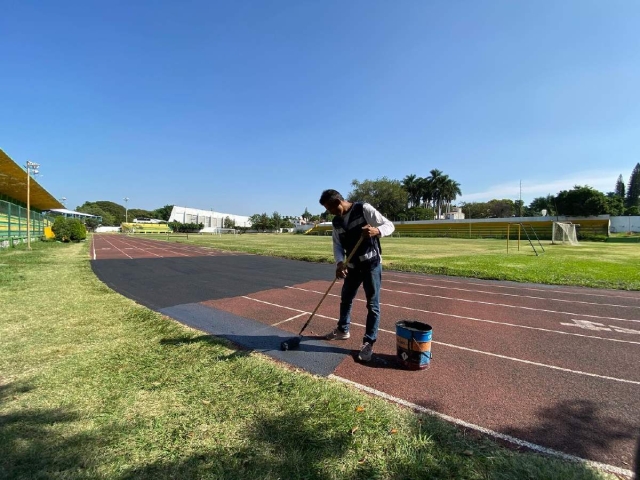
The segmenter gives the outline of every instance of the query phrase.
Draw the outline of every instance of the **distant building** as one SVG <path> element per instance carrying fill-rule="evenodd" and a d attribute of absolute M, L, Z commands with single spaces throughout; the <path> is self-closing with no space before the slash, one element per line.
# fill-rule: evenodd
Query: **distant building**
<path fill-rule="evenodd" d="M 458 220 L 465 219 L 465 216 L 462 210 L 462 208 L 456 207 L 451 207 L 450 212 L 445 214 L 442 218 L 449 220 Z"/>
<path fill-rule="evenodd" d="M 137 217 L 139 218 L 134 218 L 133 223 L 148 224 L 158 224 L 167 223 L 166 221 L 153 218 L 141 217 Z"/>
<path fill-rule="evenodd" d="M 236 227 L 251 227 L 250 217 L 218 212 L 211 210 L 204 210 L 178 206 L 174 206 L 170 215 L 169 222 L 194 223 L 202 223 L 204 229 L 224 228 L 224 222 L 227 217 L 234 222 Z"/>
<path fill-rule="evenodd" d="M 86 219 L 90 218 L 97 219 L 98 223 L 102 223 L 102 217 L 100 216 L 91 215 L 86 213 L 65 209 L 52 209 L 45 212 L 49 215 L 53 217 L 58 216 L 62 216 L 68 218 L 73 218 L 78 219 L 84 222 Z"/>

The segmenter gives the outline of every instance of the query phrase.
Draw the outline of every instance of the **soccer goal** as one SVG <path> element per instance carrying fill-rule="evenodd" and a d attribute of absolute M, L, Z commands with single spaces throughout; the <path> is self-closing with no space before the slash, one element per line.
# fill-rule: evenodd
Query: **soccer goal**
<path fill-rule="evenodd" d="M 576 230 L 576 225 L 571 223 L 565 222 L 553 222 L 552 235 L 552 244 L 563 244 L 567 243 L 573 246 L 577 246 L 579 244 L 577 239 Z"/>

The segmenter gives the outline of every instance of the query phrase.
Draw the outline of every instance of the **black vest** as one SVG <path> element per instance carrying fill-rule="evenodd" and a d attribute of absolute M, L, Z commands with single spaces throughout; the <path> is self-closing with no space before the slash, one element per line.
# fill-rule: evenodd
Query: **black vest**
<path fill-rule="evenodd" d="M 362 229 L 367 223 L 363 213 L 363 202 L 354 202 L 351 208 L 348 220 L 348 224 L 344 224 L 343 217 L 337 216 L 333 218 L 332 222 L 334 230 L 338 233 L 339 239 L 342 246 L 345 250 L 348 256 L 362 235 Z M 380 262 L 381 248 L 378 236 L 373 238 L 365 238 L 356 252 L 351 258 L 350 263 L 355 268 L 361 270 L 369 270 L 375 268 Z"/>

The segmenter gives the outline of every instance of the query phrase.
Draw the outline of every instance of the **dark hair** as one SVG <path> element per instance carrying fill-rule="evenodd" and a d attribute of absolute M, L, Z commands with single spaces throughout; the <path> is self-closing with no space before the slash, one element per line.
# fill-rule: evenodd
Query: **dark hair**
<path fill-rule="evenodd" d="M 342 196 L 338 191 L 332 189 L 328 189 L 323 191 L 320 198 L 319 203 L 324 206 L 329 203 L 334 203 L 345 200 Z"/>

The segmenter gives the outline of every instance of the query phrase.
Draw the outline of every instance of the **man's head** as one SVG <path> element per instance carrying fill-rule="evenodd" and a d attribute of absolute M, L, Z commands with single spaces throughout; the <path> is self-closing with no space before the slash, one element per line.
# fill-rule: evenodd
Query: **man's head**
<path fill-rule="evenodd" d="M 348 209 L 351 205 L 351 203 L 344 200 L 341 194 L 335 190 L 329 189 L 322 192 L 319 203 L 324 206 L 331 214 L 338 216 L 342 216 Z"/>

